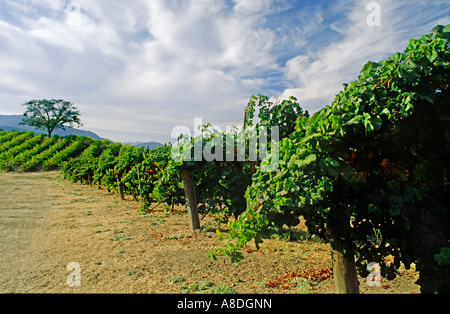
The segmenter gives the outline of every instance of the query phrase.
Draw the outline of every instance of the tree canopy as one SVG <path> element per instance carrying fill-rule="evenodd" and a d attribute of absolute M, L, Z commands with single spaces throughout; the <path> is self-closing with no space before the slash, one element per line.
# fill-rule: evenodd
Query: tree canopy
<path fill-rule="evenodd" d="M 79 110 L 70 102 L 62 100 L 57 100 L 53 99 L 51 100 L 41 99 L 43 100 L 32 100 L 22 104 L 26 107 L 21 124 L 24 124 L 35 127 L 39 129 L 47 130 L 49 138 L 51 136 L 53 131 L 57 129 L 65 129 L 65 126 L 83 126 L 79 117 L 80 115 Z"/>

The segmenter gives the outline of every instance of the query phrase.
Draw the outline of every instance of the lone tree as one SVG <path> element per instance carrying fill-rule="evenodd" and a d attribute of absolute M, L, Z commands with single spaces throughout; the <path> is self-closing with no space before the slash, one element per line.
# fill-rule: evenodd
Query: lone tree
<path fill-rule="evenodd" d="M 72 126 L 77 125 L 78 127 L 83 126 L 79 118 L 80 114 L 78 109 L 70 102 L 62 100 L 48 100 L 44 99 L 42 100 L 32 100 L 22 104 L 27 108 L 23 115 L 23 118 L 21 124 L 35 127 L 39 129 L 43 129 L 48 131 L 48 136 L 51 137 L 53 131 L 57 129 L 61 129 L 65 130 L 65 126 Z"/>

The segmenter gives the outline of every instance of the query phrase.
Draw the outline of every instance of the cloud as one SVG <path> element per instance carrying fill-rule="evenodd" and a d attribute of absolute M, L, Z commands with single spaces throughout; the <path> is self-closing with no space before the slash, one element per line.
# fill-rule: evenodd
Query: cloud
<path fill-rule="evenodd" d="M 277 37 L 283 29 L 276 30 L 267 23 L 266 16 L 288 9 L 285 1 L 260 1 L 256 3 L 245 1 L 138 1 L 120 2 L 79 0 L 71 3 L 66 1 L 52 2 L 8 2 L 10 15 L 5 17 L 0 25 L 0 33 L 9 36 L 9 40 L 3 42 L 2 46 L 6 47 L 2 56 L 10 59 L 10 65 L 17 64 L 17 71 L 12 71 L 11 66 L 2 66 L 10 83 L 2 84 L 0 91 L 1 106 L 10 107 L 13 100 L 18 111 L 22 110 L 19 104 L 31 98 L 64 98 L 73 102 L 82 110 L 85 127 L 91 129 L 102 128 L 114 135 L 115 139 L 122 140 L 134 132 L 143 141 L 143 130 L 148 130 L 148 136 L 168 137 L 173 126 L 181 124 L 191 124 L 196 116 L 216 124 L 231 124 L 242 118 L 243 108 L 251 94 L 261 92 L 276 73 L 281 74 L 273 47 L 288 46 L 289 40 L 285 37 L 281 40 Z M 123 129 L 122 139 L 116 136 Z"/>
<path fill-rule="evenodd" d="M 326 105 L 330 104 L 334 97 L 342 88 L 342 84 L 355 80 L 364 64 L 369 61 L 379 61 L 399 51 L 403 51 L 410 38 L 420 36 L 431 31 L 432 27 L 439 23 L 444 24 L 450 23 L 449 11 L 447 1 L 437 1 L 432 4 L 419 1 L 383 1 L 377 1 L 381 9 L 381 26 L 368 26 L 367 17 L 372 11 L 367 8 L 368 2 L 363 1 L 342 3 L 341 11 L 344 16 L 328 25 L 336 34 L 328 37 L 328 44 L 322 47 L 310 49 L 304 53 L 294 57 L 287 61 L 284 69 L 286 77 L 291 81 L 291 87 L 286 89 L 281 95 L 282 99 L 292 95 L 297 97 L 304 108 L 314 112 Z M 340 39 L 334 40 L 333 36 Z"/>
<path fill-rule="evenodd" d="M 0 113 L 5 114 L 21 113 L 24 109 L 19 105 L 32 98 L 62 98 L 71 101 L 80 108 L 85 128 L 97 131 L 103 136 L 120 141 L 170 140 L 171 129 L 177 125 L 192 126 L 196 117 L 223 127 L 237 122 L 242 118 L 244 106 L 251 95 L 260 93 L 275 97 L 297 96 L 304 107 L 312 111 L 329 104 L 344 82 L 355 79 L 363 64 L 369 60 L 377 61 L 403 49 L 409 38 L 428 32 L 436 21 L 448 23 L 449 10 L 443 1 L 422 4 L 418 1 L 379 1 L 382 9 L 382 27 L 368 27 L 366 21 L 367 13 L 365 1 L 222 0 L 133 0 L 129 1 L 87 0 L 68 1 L 60 0 L 5 0 L 0 3 Z"/>
<path fill-rule="evenodd" d="M 121 74 L 111 81 L 108 90 L 115 91 L 113 100 L 121 103 L 134 102 L 128 108 L 130 115 L 145 115 L 151 122 L 154 115 L 170 117 L 173 126 L 184 123 L 192 124 L 195 117 L 203 117 L 204 121 L 215 123 L 233 123 L 241 118 L 244 106 L 252 93 L 258 91 L 264 78 L 260 74 L 277 67 L 273 57 L 270 53 L 273 35 L 270 29 L 264 29 L 258 24 L 258 20 L 242 18 L 243 11 L 227 10 L 226 2 L 214 1 L 192 1 L 181 7 L 174 8 L 165 1 L 152 1 L 147 8 L 148 21 L 145 26 L 151 37 L 133 52 L 132 58 L 128 58 L 126 68 Z M 257 13 L 253 11 L 247 14 L 253 16 Z"/>

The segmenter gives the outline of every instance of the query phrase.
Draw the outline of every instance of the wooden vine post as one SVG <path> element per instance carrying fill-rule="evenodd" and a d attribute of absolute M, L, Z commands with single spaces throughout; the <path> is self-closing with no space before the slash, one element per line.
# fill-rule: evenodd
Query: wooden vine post
<path fill-rule="evenodd" d="M 191 230 L 195 230 L 200 229 L 200 224 L 197 203 L 194 180 L 192 171 L 187 170 L 183 169 L 182 172 L 182 178 L 184 190 L 185 191 L 186 203 L 188 210 Z"/>
<path fill-rule="evenodd" d="M 359 284 L 357 276 L 356 267 L 353 254 L 351 257 L 345 256 L 341 245 L 336 249 L 332 250 L 333 274 L 335 282 L 335 286 L 337 294 L 359 294 Z"/>
<path fill-rule="evenodd" d="M 117 180 L 118 188 L 121 200 L 122 200 L 126 199 L 124 197 L 123 187 L 121 182 L 119 178 L 117 176 Z"/>

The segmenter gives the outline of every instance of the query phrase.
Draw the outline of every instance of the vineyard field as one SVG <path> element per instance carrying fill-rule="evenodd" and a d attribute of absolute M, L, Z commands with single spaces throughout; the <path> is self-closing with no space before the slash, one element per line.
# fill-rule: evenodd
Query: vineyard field
<path fill-rule="evenodd" d="M 156 178 L 160 178 L 162 173 L 160 168 L 165 166 L 170 157 L 170 146 L 166 145 L 151 150 L 141 147 L 137 148 L 129 144 L 113 143 L 108 140 L 95 140 L 86 136 L 81 137 L 72 135 L 65 137 L 54 136 L 49 138 L 42 134 L 34 135 L 34 132 L 0 131 L 0 171 L 19 171 L 30 172 L 60 169 L 65 178 L 73 182 L 79 182 L 91 185 L 95 183 L 98 187 L 103 186 L 110 192 L 118 192 L 123 199 L 125 194 L 132 195 L 136 200 L 142 199 L 141 211 L 148 210 Z M 180 194 L 181 189 L 175 191 Z M 161 196 L 161 200 L 166 200 Z"/>
<path fill-rule="evenodd" d="M 0 131 L 0 170 L 6 171 L 19 170 L 25 171 L 48 170 L 52 170 L 58 168 L 64 162 L 68 161 L 70 158 L 77 157 L 80 153 L 94 142 L 91 138 L 85 137 L 70 136 L 62 138 L 56 136 L 47 139 L 44 134 L 40 134 L 36 135 L 32 132 Z"/>
<path fill-rule="evenodd" d="M 42 134 L 34 135 L 30 132 L 0 132 L 1 197 L 8 206 L 2 209 L 0 219 L 5 226 L 1 250 L 10 252 L 5 257 L 18 255 L 14 248 L 18 240 L 12 237 L 14 225 L 37 217 L 26 213 L 37 211 L 39 231 L 26 228 L 20 233 L 33 232 L 37 235 L 31 246 L 34 252 L 42 252 L 48 241 L 52 241 L 51 260 L 30 263 L 29 258 L 40 260 L 43 256 L 27 255 L 22 265 L 42 263 L 41 269 L 21 270 L 9 270 L 16 263 L 2 263 L 2 274 L 21 274 L 3 279 L 4 292 L 71 292 L 69 287 L 62 288 L 57 274 L 64 279 L 63 260 L 76 256 L 84 256 L 76 260 L 83 266 L 85 284 L 75 292 L 127 293 L 131 292 L 148 293 L 214 293 L 214 286 L 219 287 L 217 293 L 225 291 L 239 293 L 334 293 L 329 249 L 326 244 L 315 241 L 287 241 L 280 238 L 265 242 L 265 246 L 259 249 L 249 246 L 242 250 L 247 259 L 237 266 L 225 258 L 219 264 L 208 258 L 208 250 L 220 246 L 220 240 L 215 231 L 218 227 L 223 233 L 227 233 L 227 225 L 219 222 L 217 215 L 203 215 L 201 230 L 190 231 L 185 206 L 155 202 L 147 197 L 145 205 L 152 210 L 143 211 L 142 202 L 135 202 L 143 196 L 135 187 L 142 187 L 141 175 L 145 174 L 150 178 L 158 173 L 158 161 L 167 158 L 169 150 L 165 146 L 157 150 L 159 158 L 154 157 L 155 152 L 107 141 L 95 141 L 86 137 L 46 137 Z M 418 291 L 418 286 L 414 284 L 416 273 L 405 270 L 404 277 L 375 288 L 364 285 L 364 278 L 360 278 L 362 291 L 368 293 L 410 293 Z M 46 273 L 49 278 L 35 279 L 30 278 L 34 272 Z M 21 219 L 12 223 L 8 216 L 12 211 Z M 313 278 L 315 273 L 330 273 L 318 279 Z M 173 284 L 174 278 L 183 278 L 183 282 Z M 64 248 L 68 243 L 78 243 L 68 249 Z M 157 177 L 168 186 L 167 178 Z M 115 251 L 119 257 L 110 259 Z M 201 287 L 207 281 L 211 287 Z M 87 247 L 96 254 L 88 254 Z M 53 272 L 54 267 L 62 270 Z M 197 265 L 194 270 L 190 265 Z M 235 276 L 228 276 L 232 271 Z"/>
<path fill-rule="evenodd" d="M 158 245 L 165 254 L 175 247 L 184 252 L 173 261 L 166 260 L 162 272 L 173 284 L 185 281 L 184 272 L 201 264 L 200 272 L 213 269 L 229 277 L 224 292 L 242 283 L 258 281 L 265 289 L 288 289 L 306 284 L 308 289 L 296 292 L 329 291 L 316 285 L 334 278 L 335 292 L 346 294 L 365 293 L 364 277 L 374 279 L 367 286 L 377 285 L 384 280 L 379 289 L 391 289 L 396 281 L 414 277 L 421 293 L 450 293 L 450 214 L 449 210 L 450 135 L 449 102 L 450 26 L 436 25 L 431 33 L 410 41 L 405 50 L 379 62 L 366 62 L 355 82 L 345 83 L 333 102 L 311 115 L 302 108 L 294 96 L 273 102 L 265 95 L 253 95 L 244 109 L 242 124 L 222 132 L 209 123 L 200 126 L 194 136 L 179 134 L 176 142 L 152 149 L 76 136 L 49 138 L 29 132 L 0 132 L 0 173 L 6 192 L 22 189 L 14 180 L 23 179 L 26 186 L 54 195 L 55 189 L 44 190 L 35 182 L 26 181 L 28 176 L 38 179 L 33 172 L 59 171 L 60 187 L 68 191 L 77 188 L 83 191 L 83 198 L 73 198 L 69 203 L 81 203 L 86 216 L 102 216 L 105 220 L 89 221 L 83 217 L 79 226 L 102 225 L 119 212 L 106 213 L 111 207 L 96 201 L 107 197 L 134 210 L 119 219 L 133 223 L 138 216 L 152 221 L 156 227 L 134 227 L 125 232 L 125 227 L 108 227 L 93 231 L 101 235 L 112 230 L 113 242 L 134 239 L 133 249 L 148 241 L 159 240 Z M 184 288 L 184 292 L 209 290 L 210 284 L 197 282 Z M 264 280 L 252 273 L 236 271 L 251 262 L 252 268 L 264 274 Z M 153 271 L 140 264 L 127 272 L 131 275 Z M 101 241 L 96 238 L 85 246 L 96 252 Z M 312 252 L 320 253 L 320 265 L 315 263 Z M 152 244 L 139 252 L 152 255 Z M 394 292 L 415 293 L 409 286 Z M 273 253 L 292 244 L 282 256 Z M 62 192 L 53 201 L 58 205 L 66 193 Z M 267 269 L 282 269 L 283 273 L 266 273 Z M 29 205 L 17 204 L 17 209 L 29 209 Z M 249 258 L 260 254 L 265 257 L 256 261 Z M 182 261 L 192 253 L 196 260 Z M 237 264 L 225 271 L 220 266 Z M 158 259 L 150 263 L 161 266 Z M 21 196 L 23 202 L 32 197 Z M 407 272 L 403 279 L 402 266 Z"/>

